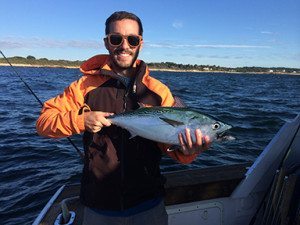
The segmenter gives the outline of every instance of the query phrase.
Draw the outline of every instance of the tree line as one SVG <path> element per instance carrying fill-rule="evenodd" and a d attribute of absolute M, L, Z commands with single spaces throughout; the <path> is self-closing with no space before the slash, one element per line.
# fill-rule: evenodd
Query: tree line
<path fill-rule="evenodd" d="M 25 57 L 16 56 L 12 57 L 8 57 L 8 60 L 13 64 L 22 64 L 32 66 L 52 66 L 71 67 L 77 67 L 81 65 L 84 61 L 78 61 L 80 60 L 75 61 L 63 60 L 50 60 L 46 58 L 43 58 L 37 59 L 33 56 L 30 55 L 25 58 Z M 0 58 L 0 63 L 7 63 L 5 59 L 4 58 Z"/>
<path fill-rule="evenodd" d="M 215 65 L 181 64 L 176 63 L 172 62 L 158 62 L 154 63 L 150 62 L 152 63 L 147 63 L 150 69 L 170 70 L 187 71 L 193 71 L 216 72 L 226 72 L 249 73 L 295 73 L 300 74 L 300 68 L 271 67 L 238 67 L 234 68 L 217 66 Z M 78 61 L 60 60 L 51 60 L 44 58 L 37 59 L 33 56 L 29 55 L 30 56 L 24 57 L 16 56 L 7 58 L 13 64 L 22 64 L 32 66 L 47 66 L 68 67 L 78 67 L 85 61 L 76 60 Z M 6 62 L 4 58 L 0 58 L 0 63 L 5 64 Z"/>

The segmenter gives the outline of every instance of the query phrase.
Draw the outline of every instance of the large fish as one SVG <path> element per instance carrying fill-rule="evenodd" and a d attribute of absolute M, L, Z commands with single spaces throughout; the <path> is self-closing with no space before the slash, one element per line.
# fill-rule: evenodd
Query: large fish
<path fill-rule="evenodd" d="M 179 145 L 178 134 L 185 132 L 185 128 L 190 128 L 191 130 L 200 129 L 203 135 L 208 135 L 211 141 L 221 138 L 221 137 L 225 131 L 231 128 L 231 126 L 220 121 L 191 109 L 178 107 L 146 107 L 135 110 L 113 115 L 107 118 L 111 121 L 111 123 L 129 131 L 133 137 L 137 135 L 151 140 L 163 143 L 175 145 Z M 194 133 L 192 131 L 192 138 L 195 140 Z"/>

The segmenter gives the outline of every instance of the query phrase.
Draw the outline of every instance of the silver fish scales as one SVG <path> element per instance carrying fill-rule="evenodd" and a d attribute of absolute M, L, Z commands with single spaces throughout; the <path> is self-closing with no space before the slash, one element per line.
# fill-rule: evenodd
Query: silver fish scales
<path fill-rule="evenodd" d="M 137 135 L 151 140 L 163 143 L 175 145 L 179 145 L 178 134 L 184 132 L 187 127 L 192 131 L 196 129 L 200 129 L 203 135 L 209 136 L 211 141 L 221 138 L 225 131 L 231 128 L 231 126 L 212 117 L 188 108 L 174 107 L 145 107 L 139 109 L 118 114 L 108 117 L 108 118 L 112 123 L 129 131 L 133 137 Z M 193 132 L 192 133 L 192 138 L 195 139 Z"/>

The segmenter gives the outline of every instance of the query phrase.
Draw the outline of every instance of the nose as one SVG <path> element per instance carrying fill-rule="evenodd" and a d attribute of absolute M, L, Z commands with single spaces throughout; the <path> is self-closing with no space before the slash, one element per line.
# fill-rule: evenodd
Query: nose
<path fill-rule="evenodd" d="M 127 49 L 131 47 L 129 46 L 127 38 L 124 38 L 122 43 L 121 46 L 123 49 Z"/>

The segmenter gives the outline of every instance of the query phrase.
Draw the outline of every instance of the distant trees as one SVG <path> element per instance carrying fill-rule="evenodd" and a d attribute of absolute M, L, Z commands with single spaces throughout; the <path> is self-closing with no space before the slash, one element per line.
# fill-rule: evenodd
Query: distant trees
<path fill-rule="evenodd" d="M 300 69 L 298 68 L 270 67 L 272 68 L 260 67 L 240 67 L 234 68 L 226 67 L 222 67 L 214 65 L 201 65 L 193 64 L 195 65 L 187 64 L 179 64 L 172 62 L 158 62 L 154 63 L 148 63 L 149 67 L 154 69 L 169 70 L 178 70 L 193 71 L 216 72 L 226 72 L 249 73 L 295 73 L 300 74 Z M 37 59 L 33 56 L 29 55 L 26 58 L 18 56 L 8 58 L 12 64 L 25 64 L 35 66 L 42 66 L 75 67 L 79 67 L 84 61 L 53 60 L 48 60 L 50 59 L 44 58 Z M 0 63 L 7 64 L 4 58 L 0 58 Z"/>
<path fill-rule="evenodd" d="M 26 57 L 26 59 L 31 60 L 35 60 L 37 59 L 33 56 L 30 55 Z"/>
<path fill-rule="evenodd" d="M 206 65 L 201 65 L 193 64 L 195 65 L 187 64 L 179 64 L 171 62 L 162 62 L 160 63 L 148 63 L 148 65 L 150 68 L 163 69 L 172 69 L 177 70 L 175 69 L 182 70 L 186 70 L 205 71 L 222 71 L 227 70 L 225 69 L 227 68 L 218 66 L 212 65 L 214 66 Z"/>
<path fill-rule="evenodd" d="M 82 61 L 77 61 L 59 60 L 50 60 L 46 58 L 36 59 L 34 56 L 28 55 L 26 58 L 18 56 L 8 58 L 11 63 L 14 64 L 22 64 L 36 66 L 48 66 L 71 67 L 78 67 L 84 62 Z M 2 58 L 0 58 L 0 63 L 2 63 L 6 64 L 6 61 Z"/>

